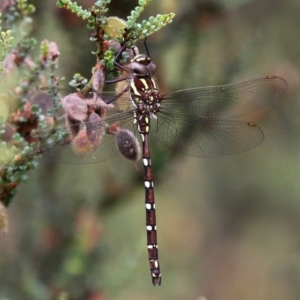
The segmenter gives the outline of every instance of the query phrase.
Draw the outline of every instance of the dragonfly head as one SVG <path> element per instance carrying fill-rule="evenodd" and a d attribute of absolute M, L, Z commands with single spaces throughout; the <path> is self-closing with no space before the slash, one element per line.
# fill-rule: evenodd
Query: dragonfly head
<path fill-rule="evenodd" d="M 144 54 L 139 54 L 134 57 L 129 65 L 129 71 L 134 74 L 133 75 L 141 77 L 146 76 L 150 76 L 154 74 L 156 70 L 156 66 L 152 61 L 150 57 Z"/>

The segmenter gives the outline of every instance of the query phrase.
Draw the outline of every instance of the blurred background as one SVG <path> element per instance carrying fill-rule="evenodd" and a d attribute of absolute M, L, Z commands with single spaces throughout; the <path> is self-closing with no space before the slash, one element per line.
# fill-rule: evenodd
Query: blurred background
<path fill-rule="evenodd" d="M 174 12 L 176 16 L 173 23 L 148 39 L 148 46 L 153 60 L 157 66 L 157 78 L 162 93 L 190 87 L 225 84 L 267 75 L 276 75 L 285 78 L 289 84 L 289 92 L 273 106 L 248 116 L 246 120 L 258 123 L 265 133 L 265 142 L 256 149 L 240 154 L 211 159 L 201 159 L 173 153 L 153 138 L 151 149 L 155 186 L 159 250 L 162 275 L 162 286 L 152 287 L 147 256 L 146 241 L 143 174 L 141 162 L 134 164 L 120 157 L 101 163 L 86 165 L 73 165 L 55 164 L 42 160 L 38 170 L 31 172 L 28 183 L 22 185 L 20 191 L 9 207 L 9 230 L 6 236 L 0 236 L 0 299 L 19 300 L 59 299 L 65 293 L 72 299 L 97 300 L 118 299 L 201 300 L 295 300 L 300 299 L 300 135 L 300 41 L 299 37 L 300 19 L 300 1 L 288 0 L 196 0 L 190 1 L 168 0 L 154 0 L 140 19 L 160 13 Z M 89 78 L 94 61 L 94 44 L 89 41 L 89 32 L 83 22 L 62 9 L 57 9 L 54 0 L 32 1 L 36 7 L 34 36 L 40 41 L 46 38 L 57 43 L 61 54 L 59 74 L 66 76 L 66 85 L 76 71 Z M 125 18 L 137 4 L 137 0 L 111 0 L 110 14 Z M 83 7 L 87 8 L 94 4 L 92 0 L 77 0 Z"/>

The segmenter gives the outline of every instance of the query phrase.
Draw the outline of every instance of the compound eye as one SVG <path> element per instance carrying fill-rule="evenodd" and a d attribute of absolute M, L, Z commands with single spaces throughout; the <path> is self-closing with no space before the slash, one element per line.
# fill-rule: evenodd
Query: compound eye
<path fill-rule="evenodd" d="M 132 71 L 135 75 L 140 76 L 145 76 L 147 73 L 147 68 L 146 66 L 136 62 L 132 62 L 130 66 L 131 73 Z"/>
<path fill-rule="evenodd" d="M 149 73 L 152 75 L 155 73 L 156 69 L 156 66 L 152 61 L 148 66 Z"/>

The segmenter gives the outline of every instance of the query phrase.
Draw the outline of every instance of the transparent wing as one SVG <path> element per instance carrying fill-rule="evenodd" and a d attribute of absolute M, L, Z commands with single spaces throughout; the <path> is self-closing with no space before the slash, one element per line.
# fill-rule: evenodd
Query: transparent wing
<path fill-rule="evenodd" d="M 50 150 L 46 152 L 47 157 L 57 162 L 63 163 L 74 164 L 85 164 L 98 162 L 107 160 L 117 155 L 118 153 L 115 144 L 115 140 L 114 136 L 110 136 L 106 135 L 101 143 L 98 147 L 92 150 L 87 153 L 79 153 L 73 150 L 73 146 L 71 142 L 69 142 L 62 144 L 58 144 Z"/>
<path fill-rule="evenodd" d="M 246 151 L 255 147 L 263 141 L 264 134 L 256 124 L 226 119 L 245 115 L 275 102 L 278 97 L 286 92 L 288 86 L 284 79 L 274 76 L 268 76 L 232 84 L 214 87 L 202 87 L 178 91 L 162 97 L 161 108 L 158 114 L 158 126 L 156 131 L 152 129 L 155 133 L 156 138 L 166 145 L 178 151 L 189 155 L 203 157 L 214 157 Z M 52 149 L 52 157 L 59 162 L 81 164 L 107 160 L 119 153 L 116 144 L 115 135 L 107 133 L 107 128 L 117 126 L 134 131 L 132 106 L 127 92 L 113 102 L 116 108 L 106 110 L 106 117 L 98 125 L 104 132 L 98 145 L 86 152 L 86 144 L 78 137 L 78 141 L 70 138 Z M 116 96 L 115 92 L 105 93 L 101 96 L 104 101 L 108 101 Z M 93 128 L 96 124 L 89 124 L 89 128 Z M 77 130 L 78 123 L 72 129 Z M 97 140 L 97 134 L 92 136 Z"/>
<path fill-rule="evenodd" d="M 157 122 L 157 129 L 154 136 L 162 143 L 171 148 L 179 152 L 193 156 L 202 157 L 215 157 L 247 151 L 261 144 L 264 139 L 264 135 L 262 131 L 256 124 L 239 121 L 216 118 L 209 118 L 203 117 L 197 118 L 171 114 L 173 115 L 161 115 Z"/>
<path fill-rule="evenodd" d="M 263 108 L 275 102 L 278 97 L 286 92 L 288 85 L 284 79 L 276 76 L 266 76 L 268 77 L 257 78 L 246 81 L 226 85 L 211 87 L 201 87 L 177 91 L 168 95 L 164 96 L 161 105 L 162 111 L 171 109 L 178 114 L 191 115 L 197 117 L 213 117 L 218 118 L 222 117 L 229 118 L 242 116 Z"/>
<path fill-rule="evenodd" d="M 48 158 L 52 159 L 57 162 L 75 164 L 82 164 L 93 163 L 107 160 L 119 154 L 119 151 L 117 147 L 115 133 L 110 134 L 106 132 L 110 127 L 117 127 L 129 129 L 131 131 L 135 130 L 133 123 L 133 116 L 131 111 L 123 112 L 116 113 L 99 122 L 99 126 L 92 124 L 93 128 L 103 131 L 103 135 L 97 145 L 90 148 L 88 138 L 86 134 L 86 131 L 80 132 L 72 139 L 69 138 L 57 144 L 52 148 L 44 152 Z M 67 131 L 64 125 L 61 130 Z M 71 126 L 78 126 L 77 124 Z M 89 124 L 86 123 L 87 128 Z"/>

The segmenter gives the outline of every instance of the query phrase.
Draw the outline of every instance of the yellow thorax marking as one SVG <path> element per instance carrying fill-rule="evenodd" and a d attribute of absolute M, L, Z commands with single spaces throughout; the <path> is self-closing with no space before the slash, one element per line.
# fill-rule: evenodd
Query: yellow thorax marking
<path fill-rule="evenodd" d="M 137 89 L 136 84 L 135 86 L 134 82 L 132 82 L 131 85 L 132 90 L 134 91 L 134 95 L 142 96 L 141 95 L 141 94 Z"/>

